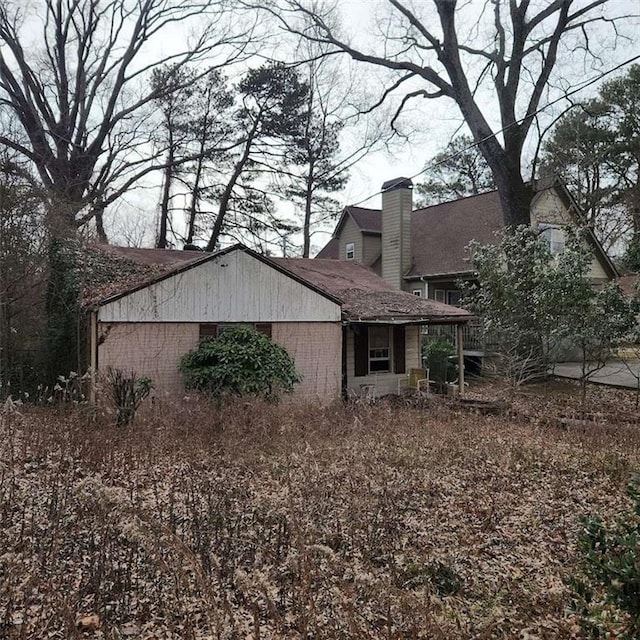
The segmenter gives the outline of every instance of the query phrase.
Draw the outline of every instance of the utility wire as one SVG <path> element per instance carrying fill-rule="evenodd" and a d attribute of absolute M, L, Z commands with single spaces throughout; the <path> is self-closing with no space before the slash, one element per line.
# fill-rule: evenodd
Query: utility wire
<path fill-rule="evenodd" d="M 494 138 L 501 133 L 514 126 L 519 125 L 526 120 L 532 118 L 553 105 L 577 93 L 601 80 L 604 77 L 635 61 L 640 60 L 640 55 L 636 55 L 603 72 L 597 76 L 588 80 L 541 107 L 531 114 L 502 128 L 479 141 L 471 144 L 457 152 L 437 162 L 427 165 L 420 171 L 408 178 L 411 180 L 434 168 L 459 156 L 469 150 L 478 146 L 487 140 Z M 384 192 L 381 190 L 378 191 L 357 202 L 346 206 L 358 206 Z"/>

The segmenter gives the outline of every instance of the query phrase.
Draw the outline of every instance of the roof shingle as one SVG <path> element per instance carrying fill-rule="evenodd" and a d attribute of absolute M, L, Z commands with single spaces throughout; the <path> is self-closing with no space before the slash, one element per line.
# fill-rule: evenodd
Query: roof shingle
<path fill-rule="evenodd" d="M 370 269 L 356 262 L 325 259 L 271 258 L 273 262 L 342 301 L 342 312 L 346 319 L 353 322 L 361 321 L 410 322 L 423 321 L 427 323 L 465 322 L 473 316 L 465 310 L 413 295 L 393 288 Z"/>

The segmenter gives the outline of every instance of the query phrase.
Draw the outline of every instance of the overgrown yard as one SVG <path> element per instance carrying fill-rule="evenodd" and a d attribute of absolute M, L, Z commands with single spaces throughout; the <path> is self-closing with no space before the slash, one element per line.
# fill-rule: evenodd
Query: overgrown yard
<path fill-rule="evenodd" d="M 111 428 L 103 416 L 92 422 L 79 408 L 5 410 L 0 419 L 0 638 L 579 638 L 588 637 L 569 585 L 578 572 L 577 538 L 581 516 L 599 512 L 607 520 L 630 506 L 623 490 L 640 463 L 640 425 L 636 424 L 633 394 L 603 389 L 592 391 L 589 420 L 577 419 L 575 386 L 530 387 L 512 415 L 481 415 L 433 401 L 423 408 L 392 405 L 314 408 L 241 404 L 221 410 L 191 400 L 178 409 L 157 405 L 128 429 Z"/>

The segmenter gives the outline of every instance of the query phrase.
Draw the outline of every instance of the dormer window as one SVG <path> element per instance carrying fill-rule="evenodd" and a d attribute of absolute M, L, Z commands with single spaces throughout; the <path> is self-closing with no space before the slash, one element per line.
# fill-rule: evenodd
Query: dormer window
<path fill-rule="evenodd" d="M 564 250 L 566 241 L 564 229 L 562 227 L 555 225 L 540 223 L 538 227 L 540 231 L 540 235 L 548 242 L 551 254 L 556 255 Z"/>
<path fill-rule="evenodd" d="M 347 243 L 346 244 L 346 248 L 345 255 L 347 260 L 354 260 L 355 258 L 355 243 L 353 242 L 349 242 Z"/>

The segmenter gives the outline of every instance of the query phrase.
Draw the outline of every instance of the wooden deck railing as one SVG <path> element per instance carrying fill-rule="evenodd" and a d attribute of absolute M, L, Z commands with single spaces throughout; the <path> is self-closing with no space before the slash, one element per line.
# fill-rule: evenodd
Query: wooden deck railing
<path fill-rule="evenodd" d="M 463 326 L 463 347 L 464 351 L 484 352 L 485 348 L 485 336 L 481 323 L 470 323 Z M 423 340 L 427 341 L 440 340 L 446 340 L 457 347 L 457 338 L 456 327 L 453 325 L 428 325 L 423 328 Z"/>

